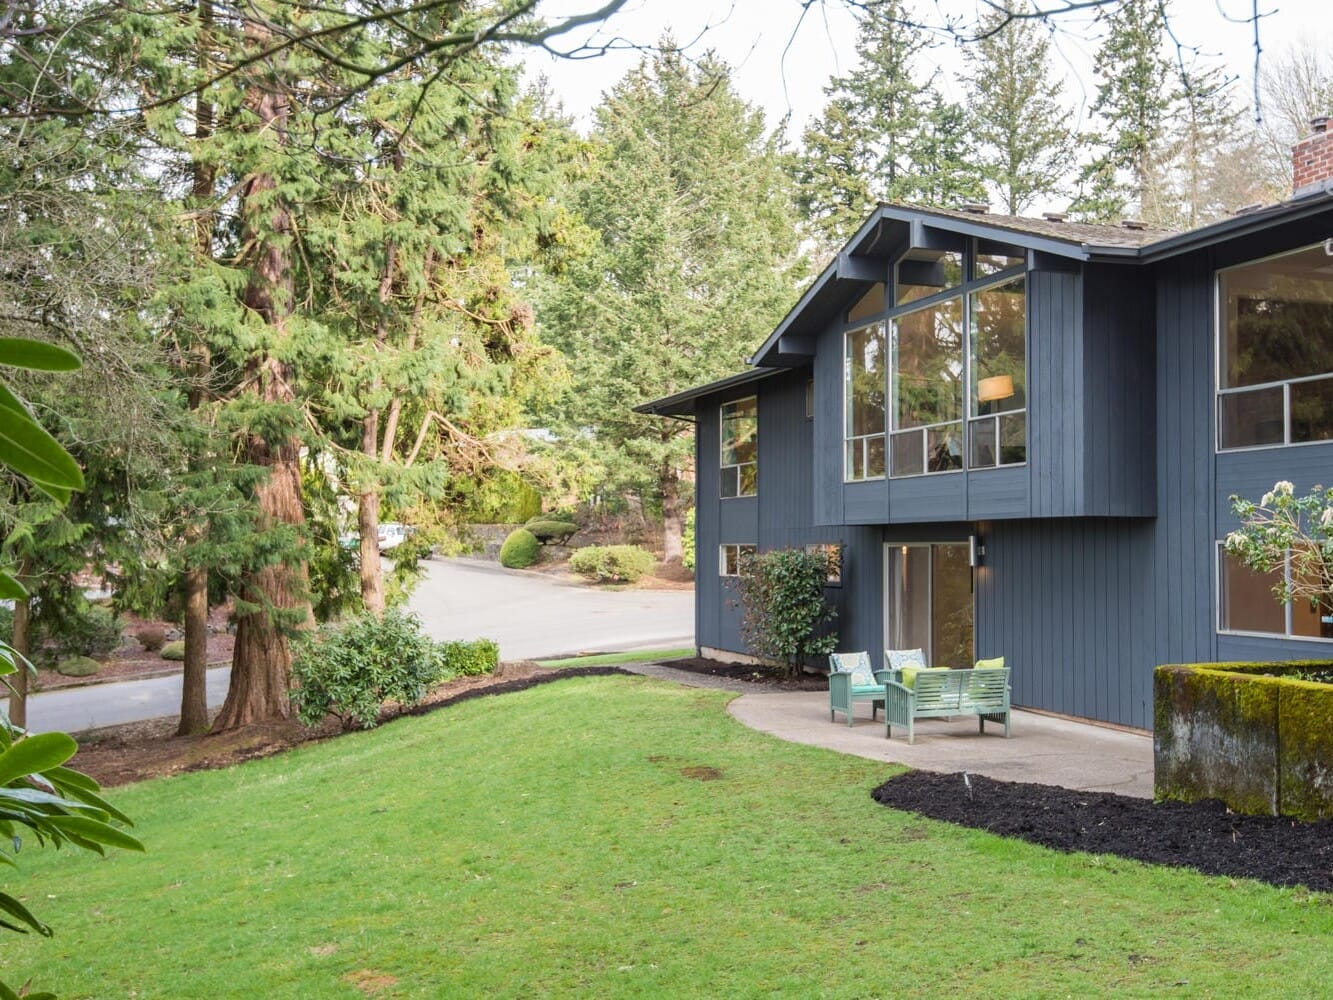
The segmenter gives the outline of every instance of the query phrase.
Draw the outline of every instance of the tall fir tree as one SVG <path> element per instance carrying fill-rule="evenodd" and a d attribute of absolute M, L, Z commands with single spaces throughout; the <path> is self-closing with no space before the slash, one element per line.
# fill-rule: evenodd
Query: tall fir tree
<path fill-rule="evenodd" d="M 798 187 L 798 205 L 810 236 L 822 259 L 846 241 L 878 200 L 905 200 L 935 190 L 936 185 L 922 179 L 922 154 L 930 147 L 932 100 L 916 62 L 929 45 L 928 36 L 913 26 L 900 0 L 890 0 L 866 9 L 859 28 L 856 46 L 857 66 L 845 76 L 835 77 L 824 90 L 829 99 L 821 116 L 806 128 L 794 169 Z M 926 168 L 951 174 L 952 166 L 931 161 Z"/>
<path fill-rule="evenodd" d="M 1147 222 L 1166 222 L 1171 214 L 1166 187 L 1166 130 L 1173 94 L 1171 65 L 1162 53 L 1167 5 L 1166 0 L 1124 0 L 1105 15 L 1107 34 L 1094 59 L 1093 70 L 1099 80 L 1097 94 L 1090 110 L 1101 127 L 1084 139 L 1098 152 L 1080 175 L 1080 193 L 1073 206 L 1074 213 L 1091 221 L 1116 221 L 1129 209 Z"/>
<path fill-rule="evenodd" d="M 898 199 L 930 206 L 952 207 L 985 200 L 985 187 L 976 163 L 975 145 L 965 110 L 961 105 L 948 101 L 933 87 L 922 97 L 929 103 L 910 148 L 911 171 L 902 177 L 897 194 Z"/>
<path fill-rule="evenodd" d="M 559 407 L 558 422 L 570 444 L 589 443 L 591 457 L 603 470 L 603 491 L 640 498 L 648 508 L 660 506 L 664 523 L 663 546 L 667 558 L 679 557 L 692 436 L 679 425 L 630 413 L 631 405 L 737 371 L 745 355 L 770 331 L 795 292 L 796 229 L 789 188 L 775 140 L 765 139 L 763 115 L 738 98 L 727 66 L 708 56 L 693 67 L 668 40 L 657 54 L 616 83 L 598 109 L 591 144 L 597 160 L 578 190 L 576 205 L 601 239 L 589 255 L 571 266 L 541 301 L 542 335 L 564 352 L 572 373 L 573 385 Z"/>
<path fill-rule="evenodd" d="M 1059 198 L 1075 163 L 1072 111 L 1062 103 L 1063 83 L 1052 77 L 1048 40 L 1031 20 L 1011 18 L 1012 13 L 1027 8 L 1015 5 L 988 13 L 978 24 L 979 41 L 963 50 L 968 117 L 976 147 L 976 163 L 1004 212 L 1020 216 L 1039 202 Z"/>

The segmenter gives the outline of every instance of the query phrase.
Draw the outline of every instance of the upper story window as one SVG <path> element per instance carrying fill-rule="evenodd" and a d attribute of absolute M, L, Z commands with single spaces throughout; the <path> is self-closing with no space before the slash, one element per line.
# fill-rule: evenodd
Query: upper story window
<path fill-rule="evenodd" d="M 869 290 L 856 301 L 848 311 L 847 318 L 848 323 L 857 323 L 876 316 L 884 312 L 885 304 L 885 285 L 882 281 L 871 286 Z"/>
<path fill-rule="evenodd" d="M 969 467 L 981 468 L 1024 463 L 1026 459 L 1026 280 L 1020 277 L 973 292 L 969 298 L 970 362 L 971 377 L 969 439 L 970 444 Z"/>
<path fill-rule="evenodd" d="M 1294 444 L 1333 440 L 1333 257 L 1320 245 L 1218 272 L 1218 447 L 1224 449 Z"/>
<path fill-rule="evenodd" d="M 890 379 L 893 402 L 890 454 L 890 475 L 901 476 L 963 468 L 962 429 L 964 386 L 962 297 L 953 297 L 898 316 L 893 322 L 893 353 Z"/>
<path fill-rule="evenodd" d="M 1026 281 L 1022 251 L 1004 244 L 977 241 L 964 251 L 911 249 L 895 266 L 894 303 L 887 311 L 887 323 L 864 327 L 845 334 L 846 481 L 908 476 L 1018 464 L 1026 462 Z M 889 331 L 886 357 L 883 326 Z"/>
<path fill-rule="evenodd" d="M 885 439 L 886 419 L 885 396 L 887 362 L 884 323 L 877 323 L 846 333 L 844 349 L 845 449 L 844 477 L 849 482 L 883 477 L 885 473 Z"/>
<path fill-rule="evenodd" d="M 757 447 L 758 429 L 757 396 L 722 404 L 720 413 L 721 443 L 720 450 L 721 498 L 749 497 L 757 495 Z"/>

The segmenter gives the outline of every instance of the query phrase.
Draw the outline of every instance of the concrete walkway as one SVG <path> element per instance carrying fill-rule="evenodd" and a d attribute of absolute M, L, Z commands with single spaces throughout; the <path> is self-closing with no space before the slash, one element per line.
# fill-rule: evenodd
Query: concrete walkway
<path fill-rule="evenodd" d="M 975 715 L 952 720 L 922 720 L 915 724 L 915 744 L 909 745 L 904 731 L 886 740 L 883 721 L 870 722 L 868 705 L 859 705 L 854 725 L 849 728 L 840 713 L 836 723 L 830 722 L 826 692 L 781 692 L 743 695 L 729 704 L 729 712 L 741 723 L 782 739 L 936 772 L 966 771 L 999 780 L 1055 785 L 1079 790 L 1111 792 L 1148 799 L 1153 796 L 1153 753 L 1151 737 L 1017 710 L 1012 714 L 1011 739 L 1003 738 L 1003 727 L 988 723 L 986 734 L 979 734 Z"/>
<path fill-rule="evenodd" d="M 685 684 L 745 692 L 727 706 L 731 715 L 743 724 L 777 738 L 919 769 L 947 773 L 965 771 L 999 780 L 1054 785 L 1080 790 L 1110 792 L 1149 799 L 1153 794 L 1153 754 L 1152 737 L 1018 710 L 1013 713 L 1010 739 L 1003 738 L 1003 728 L 988 723 L 985 735 L 979 733 L 974 715 L 950 720 L 922 720 L 916 724 L 915 743 L 909 746 L 904 732 L 886 740 L 883 721 L 870 722 L 868 704 L 858 704 L 853 727 L 848 727 L 842 715 L 830 723 L 827 692 L 755 691 L 755 684 L 695 674 L 656 664 L 630 667 L 633 671 Z"/>

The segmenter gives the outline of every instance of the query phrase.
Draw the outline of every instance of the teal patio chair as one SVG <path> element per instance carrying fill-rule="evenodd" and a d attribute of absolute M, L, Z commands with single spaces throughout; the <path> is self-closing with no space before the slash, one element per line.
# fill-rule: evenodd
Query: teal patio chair
<path fill-rule="evenodd" d="M 875 673 L 868 652 L 861 652 L 829 654 L 829 701 L 831 721 L 836 721 L 836 711 L 844 712 L 849 727 L 853 726 L 853 703 L 858 700 L 872 702 L 872 721 L 876 721 L 878 710 L 884 708 L 886 693 L 882 672 Z"/>

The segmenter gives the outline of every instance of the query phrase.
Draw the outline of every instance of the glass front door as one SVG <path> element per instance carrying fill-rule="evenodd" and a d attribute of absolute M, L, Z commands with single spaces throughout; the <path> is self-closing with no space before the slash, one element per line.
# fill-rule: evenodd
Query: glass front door
<path fill-rule="evenodd" d="M 885 627 L 886 647 L 892 649 L 923 648 L 929 665 L 965 668 L 974 665 L 972 575 L 969 559 L 969 546 L 965 543 L 885 545 Z"/>

